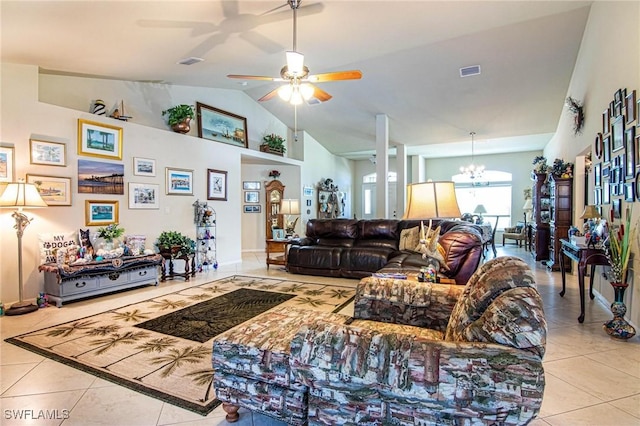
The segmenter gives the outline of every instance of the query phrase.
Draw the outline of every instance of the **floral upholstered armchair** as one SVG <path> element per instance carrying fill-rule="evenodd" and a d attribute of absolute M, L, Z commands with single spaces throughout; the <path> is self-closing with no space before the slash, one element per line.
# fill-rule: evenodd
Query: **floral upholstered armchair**
<path fill-rule="evenodd" d="M 456 424 L 475 425 L 498 424 L 526 424 L 536 416 L 541 406 L 545 382 L 542 361 L 546 344 L 546 324 L 541 299 L 535 287 L 534 276 L 526 263 L 516 257 L 500 257 L 483 264 L 471 278 L 448 316 L 448 323 L 444 331 L 413 326 L 358 319 L 347 325 L 318 321 L 303 325 L 291 343 L 290 365 L 294 380 L 309 387 L 308 418 L 310 425 L 331 424 Z"/>

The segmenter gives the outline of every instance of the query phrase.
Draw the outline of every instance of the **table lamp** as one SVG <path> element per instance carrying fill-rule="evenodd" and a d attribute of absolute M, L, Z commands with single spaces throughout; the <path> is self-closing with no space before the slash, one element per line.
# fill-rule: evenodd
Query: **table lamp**
<path fill-rule="evenodd" d="M 527 222 L 527 218 L 529 213 L 533 210 L 533 206 L 532 201 L 530 198 L 528 198 L 523 206 L 524 214 L 524 223 L 526 228 Z"/>
<path fill-rule="evenodd" d="M 285 221 L 284 219 L 285 224 L 286 234 L 287 237 L 293 235 L 295 231 L 295 227 L 299 218 L 297 216 L 292 223 L 289 216 L 296 215 L 300 215 L 300 204 L 299 200 L 295 199 L 283 199 L 282 202 L 280 213 L 284 215 Z"/>
<path fill-rule="evenodd" d="M 478 204 L 475 208 L 473 212 L 473 213 L 478 215 L 478 219 L 477 223 L 479 224 L 483 223 L 484 220 L 482 215 L 486 213 L 487 213 L 487 211 L 483 204 Z"/>
<path fill-rule="evenodd" d="M 598 235 L 594 233 L 597 224 L 597 220 L 601 218 L 601 216 L 597 209 L 594 205 L 586 205 L 580 218 L 581 219 L 586 220 L 583 227 L 583 231 L 585 232 L 585 236 L 588 232 L 589 236 L 587 243 L 588 246 L 595 245 L 598 239 Z M 592 220 L 596 218 L 596 221 Z"/>
<path fill-rule="evenodd" d="M 407 206 L 402 219 L 460 218 L 461 215 L 456 196 L 454 182 L 448 181 L 429 181 L 421 183 L 411 184 L 407 186 Z"/>
<path fill-rule="evenodd" d="M 22 211 L 25 208 L 30 208 L 47 207 L 46 203 L 41 197 L 35 185 L 21 181 L 9 183 L 0 198 L 0 207 L 5 208 L 16 208 L 12 215 L 15 220 L 15 227 L 18 240 L 18 269 L 19 301 L 5 311 L 5 315 L 20 315 L 32 312 L 39 308 L 35 305 L 23 299 L 22 251 L 22 238 L 24 230 L 31 221 Z"/>

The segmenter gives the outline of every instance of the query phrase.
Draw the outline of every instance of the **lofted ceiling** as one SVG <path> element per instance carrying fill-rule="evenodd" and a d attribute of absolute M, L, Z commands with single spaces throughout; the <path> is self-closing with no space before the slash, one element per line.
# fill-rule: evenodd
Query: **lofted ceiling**
<path fill-rule="evenodd" d="M 298 15 L 298 48 L 312 74 L 355 69 L 363 71 L 362 79 L 317 84 L 334 98 L 321 104 L 298 106 L 297 125 L 332 152 L 352 159 L 366 158 L 375 151 L 375 118 L 379 113 L 388 115 L 390 145 L 406 144 L 408 154 L 434 158 L 471 154 L 470 131 L 475 132 L 475 155 L 541 150 L 556 131 L 589 12 L 590 1 L 431 1 L 302 0 Z M 278 86 L 278 82 L 231 80 L 226 74 L 251 74 L 277 77 L 286 61 L 284 51 L 292 49 L 293 15 L 285 0 L 273 1 L 125 1 L 0 1 L 2 62 L 36 65 L 47 72 L 242 90 L 256 100 Z M 261 104 L 291 128 L 295 127 L 293 107 L 276 98 Z M 480 64 L 481 75 L 460 78 L 459 68 Z M 176 62 L 193 55 L 205 61 L 188 66 Z"/>

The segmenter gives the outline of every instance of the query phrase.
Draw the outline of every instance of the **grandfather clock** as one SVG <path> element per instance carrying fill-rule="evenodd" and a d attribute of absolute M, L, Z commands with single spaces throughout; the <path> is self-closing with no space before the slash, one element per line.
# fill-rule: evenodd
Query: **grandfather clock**
<path fill-rule="evenodd" d="M 284 197 L 284 191 L 285 187 L 279 180 L 273 180 L 265 184 L 266 198 L 265 196 L 266 224 L 266 239 L 273 239 L 272 227 L 284 229 L 284 224 L 283 215 L 280 213 L 282 200 Z"/>

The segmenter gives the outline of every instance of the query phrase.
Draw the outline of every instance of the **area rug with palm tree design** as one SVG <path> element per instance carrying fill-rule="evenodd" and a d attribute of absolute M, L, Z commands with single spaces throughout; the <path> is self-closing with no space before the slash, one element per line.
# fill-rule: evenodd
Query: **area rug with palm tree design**
<path fill-rule="evenodd" d="M 238 275 L 199 285 L 88 317 L 6 339 L 6 341 L 67 365 L 74 367 L 177 406 L 205 415 L 219 405 L 213 393 L 211 359 L 212 342 L 215 336 L 277 306 L 289 305 L 327 312 L 338 312 L 354 298 L 355 289 L 345 287 L 269 278 L 260 278 Z"/>

